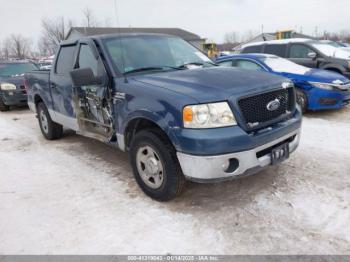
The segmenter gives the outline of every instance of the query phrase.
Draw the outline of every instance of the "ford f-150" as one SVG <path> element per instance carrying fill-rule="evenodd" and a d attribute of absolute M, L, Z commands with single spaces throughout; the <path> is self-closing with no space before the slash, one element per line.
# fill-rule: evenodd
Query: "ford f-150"
<path fill-rule="evenodd" d="M 253 174 L 265 167 L 283 162 L 297 148 L 300 136 L 301 120 L 300 108 L 296 104 L 295 91 L 292 82 L 286 78 L 269 74 L 265 72 L 255 72 L 217 66 L 206 56 L 187 42 L 177 37 L 165 35 L 132 33 L 87 37 L 61 44 L 50 72 L 32 72 L 27 75 L 29 107 L 37 114 L 42 134 L 49 140 L 61 138 L 63 131 L 63 126 L 83 135 L 109 143 L 128 153 L 136 180 L 145 193 L 156 200 L 165 201 L 175 198 L 181 191 L 187 179 L 199 182 L 209 182 L 225 180 Z"/>

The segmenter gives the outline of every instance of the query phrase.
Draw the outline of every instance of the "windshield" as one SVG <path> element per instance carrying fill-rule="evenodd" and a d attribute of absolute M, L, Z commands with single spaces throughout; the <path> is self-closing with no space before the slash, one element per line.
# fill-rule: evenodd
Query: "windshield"
<path fill-rule="evenodd" d="M 345 46 L 341 44 L 333 41 L 327 41 L 329 42 L 324 42 L 324 43 L 332 46 L 338 48 L 339 47 L 343 47 Z"/>
<path fill-rule="evenodd" d="M 158 36 L 148 35 L 150 36 L 135 36 L 119 38 L 113 38 L 105 40 L 105 45 L 111 58 L 117 70 L 122 73 L 135 72 L 139 69 L 143 69 L 172 70 L 182 66 L 186 69 L 191 67 L 188 65 L 199 66 L 212 66 L 212 61 L 206 56 L 194 47 L 182 39 L 174 37 Z"/>
<path fill-rule="evenodd" d="M 38 69 L 34 64 L 30 63 L 5 63 L 1 64 L 0 62 L 0 76 L 8 76 L 23 75 L 23 74 L 33 70 L 37 70 Z"/>
<path fill-rule="evenodd" d="M 325 55 L 331 57 L 333 57 L 345 59 L 350 59 L 350 51 L 349 51 L 346 49 L 339 48 L 329 44 L 323 43 L 312 43 L 311 45 L 315 48 L 321 52 Z"/>
<path fill-rule="evenodd" d="M 274 56 L 270 56 L 272 57 L 266 57 L 261 59 L 264 63 L 274 71 L 276 72 L 280 72 L 296 74 L 304 74 L 311 70 L 310 69 L 292 62 L 286 59 Z"/>

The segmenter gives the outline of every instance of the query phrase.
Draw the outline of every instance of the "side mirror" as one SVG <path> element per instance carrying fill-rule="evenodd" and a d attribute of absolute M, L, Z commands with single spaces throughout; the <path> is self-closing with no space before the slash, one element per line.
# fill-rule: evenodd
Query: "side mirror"
<path fill-rule="evenodd" d="M 91 68 L 83 68 L 81 69 L 76 69 L 70 72 L 70 74 L 73 84 L 74 87 L 88 86 L 92 86 L 97 85 L 97 86 L 102 84 L 102 79 L 94 76 L 94 74 Z"/>
<path fill-rule="evenodd" d="M 317 58 L 317 53 L 313 52 L 309 52 L 307 55 L 308 57 L 314 60 Z"/>

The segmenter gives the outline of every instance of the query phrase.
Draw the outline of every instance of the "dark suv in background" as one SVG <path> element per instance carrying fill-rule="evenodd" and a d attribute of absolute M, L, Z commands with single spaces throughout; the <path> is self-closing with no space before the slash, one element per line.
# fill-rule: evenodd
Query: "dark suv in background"
<path fill-rule="evenodd" d="M 290 60 L 298 64 L 311 68 L 319 68 L 334 71 L 340 73 L 349 78 L 350 78 L 350 52 L 341 48 L 338 48 L 326 42 L 307 39 L 288 39 L 284 40 L 277 40 L 253 43 L 243 46 L 241 53 L 263 53 L 276 55 Z"/>
<path fill-rule="evenodd" d="M 33 63 L 26 61 L 0 61 L 0 111 L 8 111 L 10 108 L 10 106 L 22 106 L 27 105 L 27 94 L 25 86 L 24 74 L 30 71 L 38 70 L 38 67 Z"/>

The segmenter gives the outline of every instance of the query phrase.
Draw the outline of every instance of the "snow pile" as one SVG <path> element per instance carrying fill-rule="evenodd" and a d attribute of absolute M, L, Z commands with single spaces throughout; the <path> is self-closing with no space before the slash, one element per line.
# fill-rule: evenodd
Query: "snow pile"
<path fill-rule="evenodd" d="M 60 141 L 47 141 L 43 139 L 33 115 L 28 112 L 11 112 L 0 115 L 0 253 L 31 254 L 240 254 L 349 254 L 350 230 L 350 149 L 350 108 L 344 110 L 309 114 L 304 119 L 300 148 L 288 160 L 279 166 L 271 167 L 254 176 L 218 184 L 189 184 L 183 196 L 171 203 L 159 203 L 151 200 L 143 194 L 134 181 L 126 155 L 104 144 L 69 133 Z"/>
<path fill-rule="evenodd" d="M 44 253 L 67 254 L 124 254 L 135 253 L 164 254 L 168 252 L 177 253 L 206 253 L 207 249 L 215 253 L 223 253 L 225 245 L 212 249 L 212 244 L 216 242 L 224 242 L 221 233 L 209 228 L 203 231 L 195 229 L 201 221 L 195 221 L 192 215 L 169 211 L 165 205 L 151 200 L 140 191 L 131 175 L 126 156 L 103 144 L 96 142 L 100 150 L 107 150 L 109 154 L 116 154 L 115 162 L 124 161 L 122 166 L 112 165 L 97 157 L 98 152 L 86 152 L 80 142 L 68 141 L 47 142 L 43 139 L 32 115 L 33 129 L 24 126 L 20 121 L 6 120 L 1 116 L 0 121 L 0 156 L 1 164 L 0 187 L 0 253 L 40 254 Z M 95 142 L 84 138 L 86 144 Z"/>

